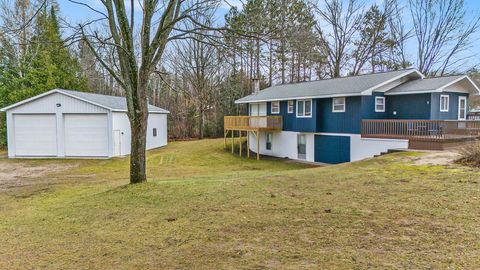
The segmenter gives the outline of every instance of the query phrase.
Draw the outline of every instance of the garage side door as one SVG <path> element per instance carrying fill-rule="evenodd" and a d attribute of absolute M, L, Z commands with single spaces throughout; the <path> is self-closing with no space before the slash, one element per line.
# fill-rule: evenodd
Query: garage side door
<path fill-rule="evenodd" d="M 332 164 L 336 164 L 350 161 L 350 136 L 337 136 L 319 135 L 315 135 L 315 161 L 320 162 Z"/>
<path fill-rule="evenodd" d="M 57 156 L 56 116 L 53 114 L 13 114 L 14 128 L 14 133 L 15 155 L 18 156 Z"/>
<path fill-rule="evenodd" d="M 65 140 L 65 156 L 76 157 L 104 157 L 108 156 L 108 119 L 106 114 L 64 114 Z"/>

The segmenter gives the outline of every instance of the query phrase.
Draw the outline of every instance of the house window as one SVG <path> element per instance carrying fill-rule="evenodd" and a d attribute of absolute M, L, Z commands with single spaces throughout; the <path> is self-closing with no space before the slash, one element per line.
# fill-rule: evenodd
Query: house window
<path fill-rule="evenodd" d="M 375 97 L 375 112 L 385 112 L 385 97 Z"/>
<path fill-rule="evenodd" d="M 312 115 L 312 100 L 297 100 L 297 117 L 311 117 Z"/>
<path fill-rule="evenodd" d="M 346 100 L 345 102 L 345 97 L 341 97 L 339 98 L 333 98 L 332 107 L 332 112 L 345 112 L 345 106 Z"/>
<path fill-rule="evenodd" d="M 288 113 L 293 113 L 294 111 L 294 102 L 293 100 L 289 100 L 288 103 Z"/>
<path fill-rule="evenodd" d="M 153 137 L 156 137 L 157 135 L 157 128 L 153 128 Z"/>
<path fill-rule="evenodd" d="M 271 150 L 272 148 L 272 143 L 273 135 L 270 131 L 269 133 L 266 133 L 266 148 L 267 150 Z"/>
<path fill-rule="evenodd" d="M 259 112 L 259 104 L 251 104 L 253 103 L 249 104 L 250 106 L 250 116 L 258 116 Z"/>
<path fill-rule="evenodd" d="M 274 114 L 279 114 L 280 112 L 280 105 L 278 101 L 274 102 L 271 102 L 271 113 Z"/>
<path fill-rule="evenodd" d="M 306 160 L 306 135 L 304 134 L 299 134 L 297 138 L 297 147 L 298 159 Z"/>
<path fill-rule="evenodd" d="M 267 114 L 266 103 L 250 103 L 250 116 L 266 116 Z"/>
<path fill-rule="evenodd" d="M 441 95 L 440 98 L 440 111 L 443 112 L 448 112 L 449 110 L 449 95 Z"/>

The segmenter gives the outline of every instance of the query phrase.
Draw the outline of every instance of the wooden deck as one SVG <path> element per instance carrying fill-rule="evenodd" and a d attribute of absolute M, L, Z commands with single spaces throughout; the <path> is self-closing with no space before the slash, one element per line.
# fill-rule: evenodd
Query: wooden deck
<path fill-rule="evenodd" d="M 480 138 L 480 121 L 461 120 L 392 120 L 374 119 L 376 120 L 362 120 L 361 133 L 362 138 L 404 139 L 409 140 L 409 149 L 435 150 L 443 150 L 450 147 L 457 146 L 466 142 L 472 141 Z"/>
<path fill-rule="evenodd" d="M 232 141 L 231 148 L 232 153 L 234 152 L 235 138 L 235 131 L 238 135 L 240 149 L 239 151 L 240 157 L 242 154 L 242 150 L 243 134 L 246 134 L 247 150 L 247 157 L 250 158 L 250 143 L 249 134 L 253 134 L 256 138 L 256 149 L 257 147 L 256 155 L 257 161 L 260 157 L 259 142 L 259 136 L 261 131 L 281 131 L 283 122 L 281 116 L 224 116 L 224 145 L 226 149 L 226 140 L 229 132 L 230 132 Z"/>

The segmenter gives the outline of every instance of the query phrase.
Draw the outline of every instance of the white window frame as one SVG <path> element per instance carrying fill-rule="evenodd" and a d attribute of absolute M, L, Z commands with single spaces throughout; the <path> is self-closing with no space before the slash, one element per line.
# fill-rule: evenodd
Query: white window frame
<path fill-rule="evenodd" d="M 468 104 L 468 100 L 467 96 L 459 96 L 458 101 L 458 120 L 467 120 Z M 461 108 L 460 103 L 461 105 L 461 100 L 465 100 L 464 117 L 462 118 L 460 117 L 461 113 Z"/>
<path fill-rule="evenodd" d="M 297 158 L 301 160 L 306 160 L 307 156 L 307 139 L 306 134 L 298 134 L 297 137 Z M 300 154 L 299 151 L 299 146 L 300 138 L 303 138 L 305 142 L 305 154 Z"/>
<path fill-rule="evenodd" d="M 346 108 L 346 98 L 344 97 L 335 97 L 337 98 L 332 98 L 332 112 L 345 112 Z M 343 104 L 337 104 L 337 106 L 343 105 L 343 109 L 337 110 L 339 109 L 335 109 L 335 100 L 343 100 Z"/>
<path fill-rule="evenodd" d="M 385 100 L 386 102 L 385 97 L 377 97 L 379 96 L 375 97 L 375 112 L 385 112 L 386 107 Z M 383 104 L 379 104 L 378 102 L 379 100 L 383 100 Z M 383 109 L 378 109 L 378 106 L 383 106 Z"/>
<path fill-rule="evenodd" d="M 289 114 L 292 113 L 294 113 L 294 100 L 288 100 L 287 105 L 287 109 Z"/>
<path fill-rule="evenodd" d="M 440 112 L 449 112 L 449 95 L 440 95 Z M 442 106 L 443 104 L 442 99 L 445 98 L 446 98 L 446 109 Z"/>
<path fill-rule="evenodd" d="M 280 112 L 280 102 L 278 101 L 272 101 L 271 104 L 271 114 L 279 114 Z M 276 111 L 274 111 L 274 107 L 273 104 L 277 104 L 277 106 L 278 110 Z"/>
<path fill-rule="evenodd" d="M 297 100 L 296 103 L 296 117 L 299 118 L 312 118 L 312 107 L 313 109 L 312 103 L 313 105 L 312 99 L 303 99 L 301 100 Z M 310 102 L 310 113 L 309 115 L 305 115 L 305 108 L 306 108 L 305 104 L 306 102 Z M 299 114 L 299 103 L 302 102 L 303 102 L 302 108 L 303 110 L 303 114 Z"/>
<path fill-rule="evenodd" d="M 265 136 L 265 149 L 268 150 L 272 150 L 273 148 L 273 133 L 271 132 L 267 132 Z M 268 144 L 270 144 L 270 148 L 268 148 Z M 269 139 L 270 136 L 270 141 Z"/>

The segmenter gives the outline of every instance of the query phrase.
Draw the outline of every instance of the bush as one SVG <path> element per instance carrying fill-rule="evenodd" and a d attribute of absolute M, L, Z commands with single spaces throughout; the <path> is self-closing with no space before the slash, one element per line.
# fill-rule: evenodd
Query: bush
<path fill-rule="evenodd" d="M 455 162 L 465 165 L 475 167 L 480 167 L 480 142 L 474 142 L 476 143 L 469 144 L 461 148 L 460 149 L 459 154 L 460 152 L 460 158 Z"/>

